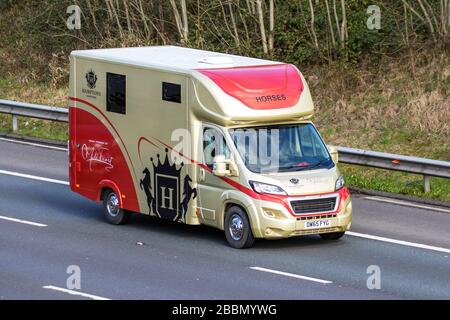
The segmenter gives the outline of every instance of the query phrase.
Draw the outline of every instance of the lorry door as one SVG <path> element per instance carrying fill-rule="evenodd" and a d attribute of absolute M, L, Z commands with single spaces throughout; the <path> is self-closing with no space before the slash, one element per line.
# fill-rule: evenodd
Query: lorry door
<path fill-rule="evenodd" d="M 73 190 L 93 200 L 97 200 L 98 196 L 98 182 L 102 178 L 101 174 L 107 169 L 113 168 L 110 159 L 112 159 L 109 153 L 112 143 L 109 139 L 105 131 L 99 130 L 99 119 L 94 115 L 82 109 L 71 107 L 70 132 L 70 147 L 71 151 L 70 158 L 70 166 L 71 170 L 70 177 Z"/>
<path fill-rule="evenodd" d="M 221 208 L 220 198 L 222 194 L 226 189 L 226 183 L 221 178 L 217 177 L 212 174 L 213 162 L 214 157 L 221 154 L 226 156 L 226 158 L 230 158 L 230 152 L 223 135 L 218 129 L 211 126 L 204 126 L 202 131 L 201 156 L 201 160 L 203 157 L 203 163 L 207 168 L 199 168 L 198 178 L 199 198 L 197 204 L 197 208 L 200 212 L 205 224 L 216 225 L 217 223 L 216 219 Z"/>
<path fill-rule="evenodd" d="M 76 129 L 77 131 L 76 122 L 76 108 L 71 106 L 69 109 L 69 139 L 68 143 L 69 159 L 69 179 L 71 188 L 74 190 L 76 189 L 77 181 L 77 172 L 80 168 L 79 159 L 77 162 L 77 146 Z"/>

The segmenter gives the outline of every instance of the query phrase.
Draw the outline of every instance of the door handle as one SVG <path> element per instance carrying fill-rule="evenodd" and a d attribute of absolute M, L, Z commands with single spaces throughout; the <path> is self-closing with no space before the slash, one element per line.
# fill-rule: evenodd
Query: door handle
<path fill-rule="evenodd" d="M 201 168 L 200 167 L 199 175 L 199 179 L 200 181 L 204 181 L 205 179 L 205 169 Z"/>

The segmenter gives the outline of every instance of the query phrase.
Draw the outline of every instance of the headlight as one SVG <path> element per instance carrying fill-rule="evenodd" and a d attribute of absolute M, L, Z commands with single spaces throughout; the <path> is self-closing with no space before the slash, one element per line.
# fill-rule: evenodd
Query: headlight
<path fill-rule="evenodd" d="M 250 185 L 251 185 L 255 192 L 262 194 L 270 194 L 283 195 L 287 195 L 285 191 L 281 188 L 277 186 L 254 181 L 249 181 Z"/>
<path fill-rule="evenodd" d="M 345 184 L 344 178 L 343 176 L 339 176 L 336 181 L 335 186 L 335 191 L 336 191 L 342 188 Z"/>

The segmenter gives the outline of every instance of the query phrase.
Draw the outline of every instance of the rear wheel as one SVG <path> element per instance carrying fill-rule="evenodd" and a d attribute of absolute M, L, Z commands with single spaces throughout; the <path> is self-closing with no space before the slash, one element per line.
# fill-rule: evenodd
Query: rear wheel
<path fill-rule="evenodd" d="M 106 221 L 112 224 L 118 225 L 127 223 L 129 219 L 130 215 L 126 210 L 120 208 L 120 204 L 119 197 L 114 191 L 107 189 L 103 196 L 103 206 L 104 216 Z"/>
<path fill-rule="evenodd" d="M 328 233 L 320 234 L 321 238 L 327 240 L 337 240 L 344 236 L 345 232 L 345 231 L 343 232 L 338 232 Z"/>
<path fill-rule="evenodd" d="M 247 215 L 244 210 L 237 206 L 231 206 L 227 211 L 225 215 L 225 227 L 224 225 L 226 239 L 231 247 L 239 249 L 246 248 L 253 246 L 255 239 L 252 233 L 251 226 Z"/>

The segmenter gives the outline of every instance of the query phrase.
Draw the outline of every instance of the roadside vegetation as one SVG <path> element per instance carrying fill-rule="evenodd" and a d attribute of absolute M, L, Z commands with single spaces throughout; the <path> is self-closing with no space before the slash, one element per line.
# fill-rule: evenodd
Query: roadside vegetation
<path fill-rule="evenodd" d="M 213 0 L 209 1 L 159 0 L 86 0 L 82 1 L 36 0 L 10 1 L 0 0 L 0 98 L 65 107 L 68 93 L 68 54 L 75 49 L 172 44 L 286 61 L 297 65 L 307 79 L 315 101 L 316 113 L 314 121 L 327 142 L 332 144 L 450 161 L 450 21 L 449 16 L 450 0 L 400 0 L 396 1 L 336 0 L 302 0 L 292 1 L 270 0 Z M 349 184 L 356 187 L 395 192 L 450 201 L 450 180 L 432 178 L 430 194 L 423 194 L 422 177 L 360 167 L 341 165 Z M 62 124 L 22 118 L 19 123 L 19 134 L 61 140 L 67 140 L 67 126 Z M 68 5 L 76 4 L 81 7 L 81 30 L 69 30 L 66 25 Z M 367 13 L 367 8 L 375 3 L 381 11 L 381 29 L 368 29 L 367 22 L 374 12 Z M 11 133 L 11 118 L 0 114 L 0 131 Z"/>

